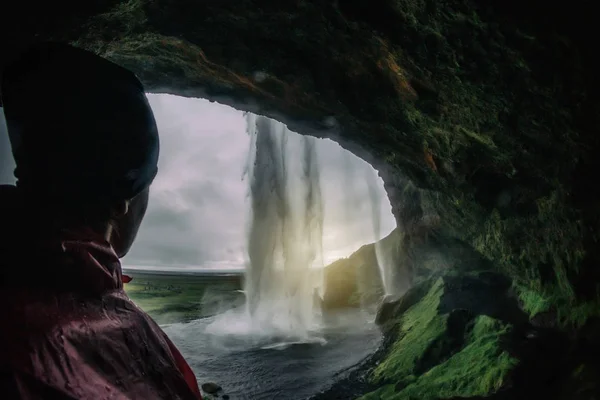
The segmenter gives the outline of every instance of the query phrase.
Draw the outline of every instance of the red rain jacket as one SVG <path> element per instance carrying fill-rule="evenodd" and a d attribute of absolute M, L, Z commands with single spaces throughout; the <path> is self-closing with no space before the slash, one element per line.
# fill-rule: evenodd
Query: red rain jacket
<path fill-rule="evenodd" d="M 157 324 L 131 301 L 123 290 L 121 267 L 118 258 L 108 243 L 91 233 L 64 234 L 53 240 L 36 241 L 23 238 L 9 246 L 0 245 L 0 398 L 32 400 L 43 399 L 138 399 L 142 400 L 165 399 L 202 399 L 194 374 L 177 349 Z"/>

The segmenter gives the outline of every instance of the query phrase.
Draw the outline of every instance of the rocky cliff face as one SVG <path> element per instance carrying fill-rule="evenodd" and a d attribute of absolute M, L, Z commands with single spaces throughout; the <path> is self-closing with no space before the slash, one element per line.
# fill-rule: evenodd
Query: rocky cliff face
<path fill-rule="evenodd" d="M 0 16 L 2 59 L 27 42 L 45 39 L 66 40 L 94 51 L 135 71 L 151 91 L 203 97 L 280 119 L 300 133 L 330 137 L 375 166 L 383 178 L 403 238 L 404 266 L 418 274 L 421 264 L 415 261 L 434 243 L 442 261 L 458 265 L 453 257 L 466 252 L 509 277 L 523 308 L 532 316 L 546 313 L 556 324 L 582 326 L 600 313 L 600 249 L 596 241 L 600 232 L 600 206 L 594 190 L 599 169 L 599 99 L 594 14 L 585 0 L 553 5 L 547 2 L 496 2 L 420 0 L 325 1 L 169 0 L 96 0 L 69 7 L 51 2 L 37 6 L 19 2 L 17 14 L 6 12 Z"/>
<path fill-rule="evenodd" d="M 324 278 L 324 287 L 323 306 L 324 310 L 336 310 L 346 308 L 353 308 L 375 306 L 380 303 L 384 295 L 384 288 L 376 254 L 375 243 L 371 243 L 363 246 L 346 258 L 340 259 L 325 267 Z"/>

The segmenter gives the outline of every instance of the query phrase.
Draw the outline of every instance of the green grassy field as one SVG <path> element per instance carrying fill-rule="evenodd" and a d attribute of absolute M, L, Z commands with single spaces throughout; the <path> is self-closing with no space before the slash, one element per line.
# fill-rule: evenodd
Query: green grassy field
<path fill-rule="evenodd" d="M 212 315 L 230 308 L 243 304 L 244 297 L 240 290 L 242 285 L 240 276 L 196 274 L 159 273 L 129 270 L 125 273 L 134 279 L 129 283 L 125 284 L 125 290 L 132 300 L 160 324 L 183 322 Z"/>

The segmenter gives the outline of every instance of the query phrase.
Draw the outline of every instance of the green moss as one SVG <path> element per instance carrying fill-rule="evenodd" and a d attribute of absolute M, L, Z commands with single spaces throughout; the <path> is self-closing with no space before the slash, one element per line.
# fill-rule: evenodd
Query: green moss
<path fill-rule="evenodd" d="M 516 366 L 517 361 L 501 348 L 500 339 L 509 332 L 511 326 L 485 315 L 479 315 L 469 322 L 465 321 L 464 336 L 458 345 L 452 348 L 447 345 L 452 342 L 451 335 L 448 324 L 450 314 L 440 314 L 439 309 L 446 289 L 444 278 L 438 278 L 423 297 L 401 315 L 393 329 L 397 330 L 397 337 L 385 358 L 373 371 L 371 377 L 372 383 L 379 386 L 377 390 L 363 396 L 360 400 L 402 400 L 409 399 L 430 400 L 458 397 L 467 397 L 492 394 L 502 387 L 507 374 Z"/>
<path fill-rule="evenodd" d="M 572 297 L 565 296 L 564 289 L 557 284 L 552 285 L 548 285 L 532 289 L 528 286 L 514 286 L 521 302 L 522 307 L 532 318 L 541 313 L 551 311 L 555 312 L 557 324 L 561 327 L 571 327 L 578 328 L 583 326 L 591 317 L 600 317 L 600 293 L 594 298 L 584 301 L 578 301 Z"/>
<path fill-rule="evenodd" d="M 392 380 L 396 382 L 403 381 L 410 379 L 417 363 L 432 342 L 444 333 L 446 317 L 438 315 L 437 310 L 443 291 L 443 280 L 439 278 L 422 300 L 408 310 L 403 316 L 399 327 L 401 336 L 394 344 L 385 360 L 375 368 L 373 377 L 375 381 Z"/>
<path fill-rule="evenodd" d="M 359 398 L 358 400 L 376 400 L 389 399 L 396 395 L 395 385 L 389 384 L 380 388 L 376 391 L 367 394 Z"/>
<path fill-rule="evenodd" d="M 581 325 L 591 316 L 598 315 L 593 305 L 598 304 L 598 300 L 582 302 L 576 297 L 571 278 L 578 274 L 579 267 L 585 255 L 582 240 L 582 221 L 565 205 L 565 195 L 562 190 L 556 190 L 536 201 L 536 211 L 526 217 L 516 216 L 502 216 L 498 210 L 494 209 L 483 223 L 463 232 L 463 237 L 472 243 L 477 251 L 496 262 L 499 268 L 513 278 L 524 308 L 531 316 L 553 309 L 559 314 L 561 323 Z M 576 315 L 572 310 L 579 310 Z"/>
<path fill-rule="evenodd" d="M 589 318 L 596 317 L 600 317 L 600 296 L 597 296 L 596 299 L 590 301 L 578 303 L 570 306 L 568 305 L 559 306 L 557 315 L 558 321 L 564 325 L 570 325 L 576 328 L 582 327 L 587 322 Z"/>
<path fill-rule="evenodd" d="M 521 300 L 523 310 L 527 312 L 532 317 L 542 312 L 548 311 L 552 304 L 552 300 L 545 296 L 539 291 L 533 290 L 526 288 L 519 288 L 517 289 L 519 297 Z"/>
<path fill-rule="evenodd" d="M 540 61 L 526 58 L 528 53 L 511 46 L 497 24 L 488 23 L 488 16 L 457 6 L 428 6 L 423 2 L 398 0 L 393 3 L 403 37 L 421 37 L 410 44 L 402 41 L 402 51 L 394 54 L 415 80 L 426 82 L 434 91 L 432 108 L 423 97 L 414 103 L 398 105 L 396 114 L 416 137 L 416 141 L 434 157 L 441 177 L 430 171 L 419 176 L 428 180 L 426 186 L 441 193 L 432 203 L 449 232 L 470 244 L 486 257 L 494 261 L 502 271 L 513 277 L 523 287 L 524 301 L 530 312 L 535 313 L 555 307 L 570 321 L 568 309 L 577 308 L 583 313 L 594 308 L 576 297 L 573 285 L 584 257 L 582 220 L 569 202 L 569 184 L 581 150 L 580 137 L 573 124 L 573 116 L 556 94 L 562 90 L 558 78 L 554 79 L 552 88 L 547 87 L 535 76 L 533 64 Z M 406 161 L 406 155 L 392 148 L 386 160 L 404 170 L 415 167 Z M 528 50 L 538 42 L 535 33 L 520 31 L 516 40 Z M 495 209 L 497 199 L 502 190 L 510 196 L 510 204 L 503 209 Z M 505 90 L 506 75 L 511 75 L 511 89 Z M 515 98 L 528 98 L 527 104 L 515 103 Z M 497 193 L 488 185 L 498 179 Z M 452 166 L 451 170 L 444 169 L 444 165 Z M 585 316 L 576 317 L 584 322 Z"/>
<path fill-rule="evenodd" d="M 487 395 L 495 392 L 501 387 L 508 372 L 516 366 L 517 361 L 501 349 L 499 343 L 500 337 L 507 332 L 508 327 L 495 319 L 485 316 L 478 316 L 474 322 L 473 329 L 467 340 L 467 345 L 460 351 L 443 363 L 434 367 L 421 376 L 392 399 L 431 399 Z"/>

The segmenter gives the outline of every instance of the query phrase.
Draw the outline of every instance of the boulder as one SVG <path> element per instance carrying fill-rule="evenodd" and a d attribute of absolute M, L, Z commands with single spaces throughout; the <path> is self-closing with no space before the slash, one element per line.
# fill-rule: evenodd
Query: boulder
<path fill-rule="evenodd" d="M 222 391 L 222 387 L 215 383 L 209 382 L 201 385 L 201 389 L 205 392 L 212 395 L 216 394 Z"/>

